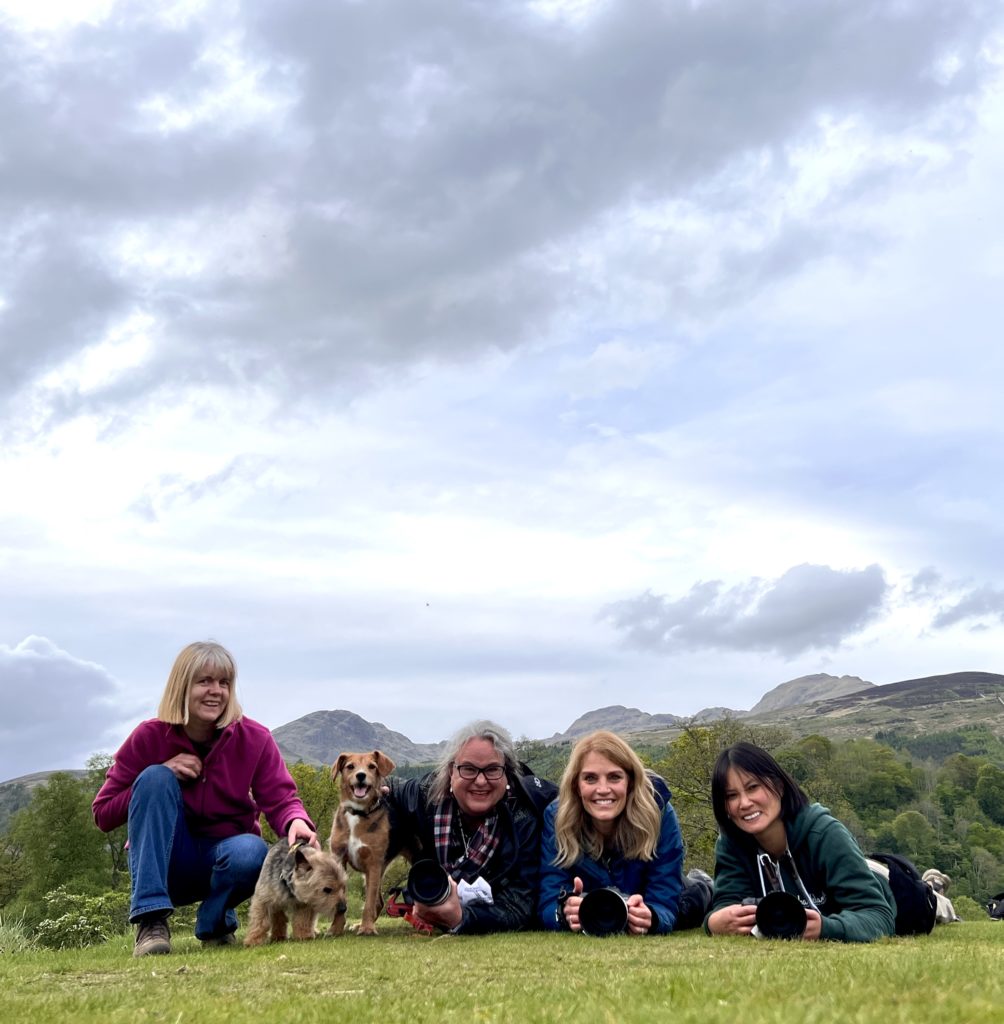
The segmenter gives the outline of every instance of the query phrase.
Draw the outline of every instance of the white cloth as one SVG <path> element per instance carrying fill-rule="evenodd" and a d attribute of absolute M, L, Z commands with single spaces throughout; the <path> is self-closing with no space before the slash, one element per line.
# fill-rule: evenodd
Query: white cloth
<path fill-rule="evenodd" d="M 459 881 L 457 887 L 458 896 L 463 907 L 481 903 L 489 905 L 494 904 L 491 886 L 483 877 L 479 876 L 474 882 L 470 883 L 464 880 Z"/>

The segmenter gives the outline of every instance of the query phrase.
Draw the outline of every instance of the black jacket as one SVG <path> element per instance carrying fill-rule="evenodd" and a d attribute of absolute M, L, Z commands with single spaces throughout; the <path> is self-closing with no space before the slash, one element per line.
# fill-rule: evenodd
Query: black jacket
<path fill-rule="evenodd" d="M 520 764 L 520 774 L 508 774 L 509 791 L 499 803 L 499 845 L 480 873 L 492 889 L 493 905 L 477 904 L 465 908 L 458 933 L 469 934 L 517 930 L 533 927 L 536 921 L 542 811 L 558 792 L 553 784 L 534 775 L 527 766 Z M 390 793 L 386 798 L 391 814 L 394 845 L 412 849 L 414 856 L 438 859 L 433 834 L 435 807 L 430 805 L 429 790 L 433 781 L 433 772 L 419 779 L 401 780 L 389 779 Z"/>

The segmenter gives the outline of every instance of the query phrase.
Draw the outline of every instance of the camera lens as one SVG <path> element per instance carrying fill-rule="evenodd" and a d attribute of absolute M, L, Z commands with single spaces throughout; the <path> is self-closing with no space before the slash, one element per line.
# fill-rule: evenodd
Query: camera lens
<path fill-rule="evenodd" d="M 417 861 L 409 871 L 407 888 L 414 902 L 430 906 L 440 905 L 449 897 L 451 890 L 450 877 L 442 866 L 435 860 L 428 859 Z"/>
<path fill-rule="evenodd" d="M 583 933 L 595 937 L 603 937 L 625 931 L 627 926 L 627 905 L 623 895 L 618 890 L 608 887 L 592 891 L 584 896 L 579 906 L 579 920 Z"/>
<path fill-rule="evenodd" d="M 794 894 L 781 891 L 776 891 L 768 894 L 761 899 L 757 907 L 756 922 L 759 931 L 765 938 L 792 939 L 800 937 L 804 932 L 807 922 L 805 909 Z"/>

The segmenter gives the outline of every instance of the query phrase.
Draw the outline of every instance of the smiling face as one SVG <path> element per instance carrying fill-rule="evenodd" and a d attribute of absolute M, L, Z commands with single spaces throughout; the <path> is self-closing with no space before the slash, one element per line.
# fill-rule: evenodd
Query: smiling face
<path fill-rule="evenodd" d="M 227 674 L 212 666 L 207 666 L 196 674 L 189 688 L 188 701 L 188 721 L 184 729 L 193 739 L 206 739 L 211 736 L 217 722 L 226 709 L 230 699 L 231 681 Z"/>
<path fill-rule="evenodd" d="M 453 796 L 464 815 L 474 819 L 483 818 L 489 814 L 506 792 L 507 779 L 504 770 L 499 779 L 489 780 L 480 771 L 474 779 L 463 779 L 457 766 L 464 766 L 464 771 L 469 773 L 471 765 L 478 769 L 504 767 L 504 758 L 498 753 L 490 739 L 476 738 L 466 742 L 457 753 L 451 771 L 450 780 Z"/>
<path fill-rule="evenodd" d="M 726 775 L 725 808 L 730 820 L 741 830 L 757 838 L 761 846 L 769 852 L 782 852 L 786 844 L 786 835 L 781 813 L 781 801 L 779 795 L 758 778 L 732 766 Z"/>
<path fill-rule="evenodd" d="M 627 771 L 600 753 L 590 752 L 584 758 L 577 777 L 577 788 L 584 810 L 593 820 L 593 827 L 603 836 L 612 832 L 619 817 L 625 810 L 631 782 Z"/>

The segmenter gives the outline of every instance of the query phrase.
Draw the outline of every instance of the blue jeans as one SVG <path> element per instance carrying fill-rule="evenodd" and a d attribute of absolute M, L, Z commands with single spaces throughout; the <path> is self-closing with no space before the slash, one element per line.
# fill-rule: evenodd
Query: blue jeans
<path fill-rule="evenodd" d="M 156 911 L 172 911 L 175 906 L 201 902 L 196 916 L 195 935 L 201 939 L 213 938 L 235 931 L 238 924 L 234 908 L 252 895 L 267 849 L 264 839 L 251 833 L 224 838 L 193 835 L 187 827 L 180 783 L 169 767 L 154 764 L 141 772 L 133 784 L 128 813 L 129 862 L 132 879 L 130 921 Z"/>

